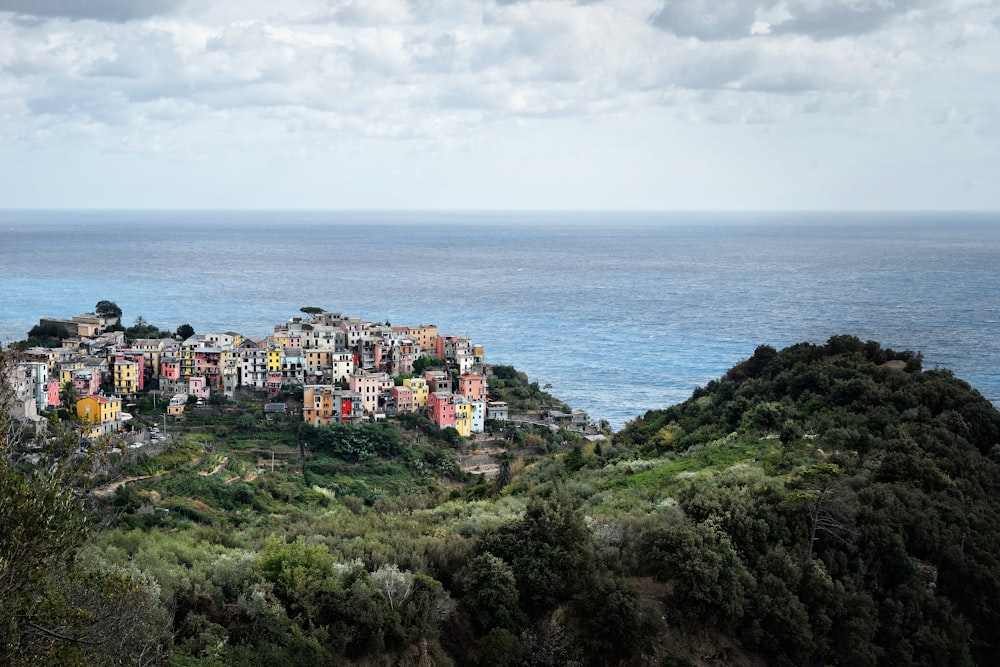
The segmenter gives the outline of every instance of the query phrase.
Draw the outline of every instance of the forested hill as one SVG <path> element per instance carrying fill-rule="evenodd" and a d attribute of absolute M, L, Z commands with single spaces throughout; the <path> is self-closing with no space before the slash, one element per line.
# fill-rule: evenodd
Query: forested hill
<path fill-rule="evenodd" d="M 678 457 L 728 441 L 758 444 L 756 458 L 748 467 L 766 474 L 732 473 L 684 487 L 678 494 L 684 517 L 682 525 L 642 537 L 655 575 L 674 584 L 673 601 L 689 619 L 731 631 L 747 645 L 785 664 L 902 665 L 1000 665 L 1000 415 L 979 393 L 944 369 L 922 370 L 920 354 L 893 351 L 843 335 L 823 345 L 799 344 L 780 351 L 766 345 L 680 405 L 647 413 L 616 435 L 616 446 L 655 456 L 672 452 Z"/>
<path fill-rule="evenodd" d="M 0 526 L 0 596 L 0 664 L 140 664 L 197 667 L 272 665 L 544 667 L 983 666 L 1000 664 L 1000 415 L 981 395 L 946 370 L 923 370 L 919 353 L 897 352 L 850 337 L 835 337 L 825 345 L 800 344 L 780 351 L 765 346 L 678 406 L 647 413 L 608 440 L 593 442 L 563 429 L 507 424 L 489 443 L 502 449 L 492 480 L 462 471 L 456 455 L 479 445 L 442 431 L 417 414 L 387 422 L 307 428 L 296 418 L 258 419 L 242 405 L 208 407 L 171 426 L 171 446 L 159 453 L 123 456 L 113 447 L 74 459 L 80 440 L 73 423 L 53 422 L 49 436 L 37 440 L 13 427 L 0 383 Z M 108 475 L 98 465 L 119 467 L 113 493 Z M 34 466 L 19 453 L 48 456 Z"/>

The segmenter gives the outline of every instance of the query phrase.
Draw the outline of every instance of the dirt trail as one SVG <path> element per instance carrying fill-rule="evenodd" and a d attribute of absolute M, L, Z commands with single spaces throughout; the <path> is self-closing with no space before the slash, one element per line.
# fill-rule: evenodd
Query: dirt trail
<path fill-rule="evenodd" d="M 224 457 L 221 461 L 213 470 L 209 471 L 199 471 L 199 475 L 204 476 L 209 476 L 214 475 L 221 471 L 228 461 L 228 457 Z"/>
<path fill-rule="evenodd" d="M 112 494 L 119 487 L 130 482 L 158 477 L 168 473 L 159 473 L 155 475 L 133 476 L 127 477 L 94 489 L 89 493 L 92 495 L 101 497 Z"/>
<path fill-rule="evenodd" d="M 109 495 L 121 486 L 130 482 L 143 480 L 161 477 L 165 475 L 172 474 L 177 471 L 164 471 L 151 475 L 129 476 L 104 485 L 91 490 L 90 495 L 101 497 Z M 220 466 L 210 473 L 200 473 L 203 474 L 216 474 L 225 464 L 228 458 L 225 458 Z M 192 460 L 189 466 L 194 467 L 201 461 L 200 457 Z"/>

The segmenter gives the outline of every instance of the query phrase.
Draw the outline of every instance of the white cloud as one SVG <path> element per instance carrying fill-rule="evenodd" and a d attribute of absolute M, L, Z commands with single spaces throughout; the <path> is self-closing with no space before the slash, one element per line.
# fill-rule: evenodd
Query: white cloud
<path fill-rule="evenodd" d="M 36 17 L 59 17 L 77 20 L 90 19 L 98 21 L 121 22 L 144 19 L 161 14 L 173 12 L 181 6 L 183 0 L 4 0 L 0 0 L 0 12 L 7 12 Z"/>
<path fill-rule="evenodd" d="M 829 135 L 877 137 L 886 126 L 914 128 L 915 141 L 931 141 L 935 133 L 960 126 L 970 133 L 996 133 L 997 102 L 992 94 L 1000 61 L 997 2 L 942 3 L 931 0 L 786 0 L 762 3 L 745 0 L 643 0 L 483 2 L 472 0 L 290 0 L 286 2 L 199 0 L 142 3 L 0 0 L 0 146 L 43 154 L 46 150 L 140 156 L 179 164 L 321 160 L 323 155 L 355 160 L 375 141 L 386 156 L 396 150 L 401 159 L 454 161 L 472 151 L 497 152 L 500 139 L 567 168 L 562 157 L 575 151 L 568 127 L 589 136 L 607 134 L 604 152 L 635 152 L 616 143 L 623 119 L 640 119 L 650 147 L 698 126 L 770 127 L 775 132 L 799 132 L 819 150 L 837 150 L 837 144 L 801 128 L 829 127 Z M 653 168 L 654 156 L 644 146 L 635 168 Z M 562 187 L 553 167 L 550 187 Z M 949 150 L 943 136 L 932 150 Z M 684 159 L 665 149 L 663 160 Z M 0 170 L 13 164 L 0 157 Z"/>

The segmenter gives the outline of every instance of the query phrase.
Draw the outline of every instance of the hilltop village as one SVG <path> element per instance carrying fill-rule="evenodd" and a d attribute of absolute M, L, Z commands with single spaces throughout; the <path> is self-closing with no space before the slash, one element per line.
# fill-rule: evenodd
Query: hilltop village
<path fill-rule="evenodd" d="M 403 413 L 420 412 L 441 428 L 453 428 L 464 438 L 483 432 L 488 420 L 507 421 L 510 416 L 507 402 L 489 399 L 488 379 L 493 370 L 485 363 L 483 348 L 467 337 L 439 333 L 436 325 L 394 326 L 370 322 L 317 308 L 304 308 L 305 317 L 293 317 L 262 339 L 231 332 L 195 334 L 187 324 L 177 329 L 183 336 L 162 334 L 147 338 L 127 336 L 119 322 L 120 313 L 115 306 L 110 313 L 77 315 L 69 319 L 43 318 L 34 331 L 60 332 L 57 347 L 31 346 L 24 349 L 16 369 L 17 409 L 22 420 L 40 423 L 45 412 L 61 407 L 75 413 L 85 425 L 90 438 L 128 429 L 132 416 L 124 409 L 139 395 L 151 393 L 167 402 L 166 415 L 179 420 L 190 407 L 216 404 L 246 396 L 260 399 L 266 412 L 286 412 L 288 406 L 277 398 L 301 387 L 301 418 L 314 426 L 377 421 Z M 567 417 L 578 425 L 588 425 L 587 415 L 579 412 Z"/>

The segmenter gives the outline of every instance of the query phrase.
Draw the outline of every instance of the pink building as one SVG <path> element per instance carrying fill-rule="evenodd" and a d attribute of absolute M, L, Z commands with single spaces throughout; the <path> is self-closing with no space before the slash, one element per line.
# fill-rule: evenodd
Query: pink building
<path fill-rule="evenodd" d="M 266 389 L 269 395 L 275 396 L 280 392 L 283 382 L 283 376 L 280 370 L 276 371 L 267 371 Z"/>
<path fill-rule="evenodd" d="M 160 377 L 167 380 L 178 380 L 181 376 L 181 363 L 179 359 L 175 357 L 165 357 L 161 362 Z"/>
<path fill-rule="evenodd" d="M 196 396 L 198 398 L 207 399 L 210 394 L 210 389 L 204 376 L 195 376 L 188 378 L 188 394 Z"/>
<path fill-rule="evenodd" d="M 454 427 L 457 421 L 455 405 L 452 399 L 452 394 L 445 392 L 435 392 L 428 395 L 427 410 L 427 417 L 441 428 Z"/>
<path fill-rule="evenodd" d="M 465 397 L 469 401 L 486 401 L 487 385 L 485 378 L 476 374 L 467 373 L 460 376 L 458 382 L 458 393 Z"/>
<path fill-rule="evenodd" d="M 391 391 L 393 387 L 392 378 L 386 373 L 366 373 L 362 371 L 352 374 L 349 378 L 349 385 L 350 391 L 361 396 L 364 410 L 368 412 L 377 412 L 380 396 Z"/>
<path fill-rule="evenodd" d="M 406 386 L 394 386 L 392 389 L 392 396 L 396 407 L 397 413 L 413 412 L 415 408 L 413 401 L 413 397 L 412 390 Z"/>
<path fill-rule="evenodd" d="M 72 370 L 71 376 L 71 380 L 79 396 L 85 396 L 96 395 L 100 393 L 103 376 L 102 371 L 96 367 Z"/>
<path fill-rule="evenodd" d="M 195 373 L 205 377 L 210 388 L 218 389 L 222 389 L 222 383 L 220 367 L 221 348 L 195 348 Z"/>
<path fill-rule="evenodd" d="M 60 386 L 58 380 L 53 380 L 47 381 L 45 388 L 47 406 L 51 408 L 60 406 Z"/>

